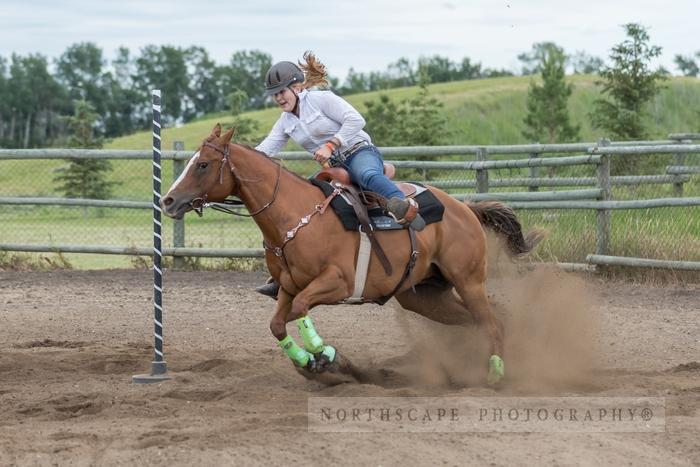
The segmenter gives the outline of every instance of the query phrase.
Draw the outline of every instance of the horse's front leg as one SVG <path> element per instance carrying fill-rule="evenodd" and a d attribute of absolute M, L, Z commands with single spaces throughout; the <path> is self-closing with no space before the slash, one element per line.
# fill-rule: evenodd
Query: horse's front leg
<path fill-rule="evenodd" d="M 314 359 L 313 354 L 302 348 L 297 344 L 293 337 L 287 334 L 286 326 L 289 321 L 289 317 L 292 306 L 292 301 L 293 297 L 283 289 L 279 289 L 276 311 L 270 323 L 270 328 L 272 333 L 278 341 L 278 344 L 295 365 L 303 368 L 308 366 L 310 361 Z"/>
<path fill-rule="evenodd" d="M 323 340 L 317 332 L 308 313 L 309 309 L 319 304 L 330 304 L 335 303 L 347 297 L 348 285 L 342 273 L 339 268 L 333 266 L 326 269 L 293 298 L 282 288 L 279 293 L 277 311 L 271 322 L 271 330 L 278 340 L 281 347 L 297 366 L 308 369 L 315 372 L 322 371 L 335 360 L 336 352 L 335 348 L 329 345 L 325 345 Z M 300 348 L 293 339 L 286 332 L 286 324 L 291 321 L 295 321 L 302 339 L 304 348 Z"/>

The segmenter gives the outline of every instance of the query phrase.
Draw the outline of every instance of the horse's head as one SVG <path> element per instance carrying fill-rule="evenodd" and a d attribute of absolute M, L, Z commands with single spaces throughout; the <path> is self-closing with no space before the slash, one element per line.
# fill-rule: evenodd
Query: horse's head
<path fill-rule="evenodd" d="M 210 135 L 189 161 L 182 173 L 173 184 L 168 192 L 162 199 L 160 205 L 164 214 L 170 217 L 178 219 L 182 218 L 186 212 L 201 208 L 205 202 L 221 202 L 233 192 L 234 180 L 230 170 L 229 151 L 231 139 L 233 135 L 233 128 L 221 136 L 221 126 L 217 124 Z"/>

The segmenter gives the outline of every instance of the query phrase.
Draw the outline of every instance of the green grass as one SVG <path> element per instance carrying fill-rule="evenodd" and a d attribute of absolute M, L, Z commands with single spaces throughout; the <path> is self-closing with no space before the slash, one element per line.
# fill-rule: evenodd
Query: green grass
<path fill-rule="evenodd" d="M 145 210 L 0 206 L 0 242 L 132 246 L 149 247 L 152 242 L 151 211 Z M 529 77 L 507 77 L 430 85 L 430 93 L 444 103 L 450 134 L 448 144 L 508 144 L 529 143 L 521 135 Z M 653 210 L 614 211 L 612 219 L 612 254 L 671 259 L 698 259 L 700 233 L 698 208 L 666 208 Z M 518 213 L 526 229 L 537 226 L 549 229 L 550 235 L 537 251 L 537 257 L 544 260 L 581 261 L 595 249 L 596 213 L 589 210 L 562 210 L 544 211 L 522 210 Z M 674 78 L 651 106 L 651 138 L 660 140 L 672 132 L 691 132 L 700 128 L 700 81 L 688 78 Z M 251 221 L 243 221 L 221 213 L 207 212 L 203 219 L 190 214 L 187 218 L 186 246 L 260 248 L 261 234 Z M 64 161 L 29 160 L 25 161 L 0 161 L 0 196 L 59 196 L 52 181 L 55 169 L 63 165 Z M 113 199 L 151 201 L 151 162 L 129 161 L 111 161 L 114 169 L 109 176 L 115 183 Z M 593 141 L 603 135 L 590 127 L 588 115 L 599 92 L 593 76 L 570 77 L 575 87 L 569 106 L 573 122 L 581 125 L 581 141 Z M 233 120 L 230 116 L 221 114 L 202 118 L 178 128 L 163 128 L 163 149 L 171 149 L 175 140 L 184 140 L 186 149 L 194 150 L 217 122 L 224 124 Z M 67 254 L 64 258 L 76 268 L 130 267 L 135 264 L 132 258 L 108 255 Z M 639 199 L 672 196 L 670 185 L 653 185 L 637 189 L 615 188 L 614 199 Z M 124 149 L 148 149 L 151 144 L 151 132 L 142 132 L 108 142 L 105 148 Z M 541 176 L 595 176 L 593 167 L 562 167 L 553 172 L 541 169 Z M 262 130 L 271 127 L 280 112 L 274 108 L 244 114 L 258 121 Z M 656 173 L 670 161 L 669 157 L 650 156 L 640 167 L 643 172 Z M 284 165 L 300 174 L 311 174 L 317 166 L 311 161 L 288 161 Z M 429 178 L 474 179 L 473 171 L 455 171 L 447 173 L 428 171 Z M 527 177 L 528 169 L 490 170 L 490 178 Z M 380 92 L 348 96 L 349 101 L 362 112 L 366 101 L 378 100 Z M 384 91 L 394 99 L 412 98 L 419 91 L 415 87 Z M 164 246 L 172 246 L 172 221 L 163 219 Z M 686 196 L 700 196 L 699 176 L 685 186 Z M 165 191 L 173 178 L 171 162 L 163 164 L 163 187 Z M 398 178 L 416 177 L 418 171 L 399 171 Z M 57 258 L 45 254 L 50 259 L 41 263 L 61 264 Z M 688 164 L 698 164 L 697 155 L 688 155 Z M 520 191 L 525 188 L 511 188 L 497 191 Z M 493 159 L 509 159 L 513 156 L 494 156 Z M 449 190 L 454 193 L 474 190 Z"/>
<path fill-rule="evenodd" d="M 510 144 L 531 143 L 521 135 L 526 108 L 525 104 L 528 87 L 533 77 L 505 77 L 499 78 L 434 84 L 429 86 L 430 93 L 445 104 L 444 110 L 447 117 L 450 137 L 446 144 Z M 696 112 L 700 105 L 700 80 L 678 77 L 672 79 L 651 105 L 650 139 L 664 139 L 670 132 L 690 132 L 700 130 L 700 115 Z M 572 121 L 581 126 L 581 141 L 594 141 L 603 136 L 603 131 L 591 129 L 589 114 L 592 109 L 592 103 L 599 95 L 599 88 L 595 83 L 597 77 L 580 75 L 567 78 L 575 85 L 569 104 Z M 163 128 L 163 149 L 172 149 L 174 141 L 184 141 L 186 148 L 192 150 L 209 134 L 216 123 L 232 122 L 232 117 L 220 114 L 214 117 L 205 117 L 177 128 Z M 414 97 L 418 91 L 418 87 L 407 87 L 378 92 L 365 93 L 347 96 L 347 100 L 361 112 L 366 109 L 365 102 L 378 100 L 380 94 L 384 93 L 397 100 Z M 115 139 L 107 144 L 106 148 L 125 149 L 140 149 L 149 148 L 151 144 L 151 132 L 140 132 L 129 136 Z M 272 127 L 281 112 L 274 108 L 245 113 L 244 116 L 258 121 L 263 132 Z M 382 146 L 381 141 L 374 141 L 377 145 Z"/>

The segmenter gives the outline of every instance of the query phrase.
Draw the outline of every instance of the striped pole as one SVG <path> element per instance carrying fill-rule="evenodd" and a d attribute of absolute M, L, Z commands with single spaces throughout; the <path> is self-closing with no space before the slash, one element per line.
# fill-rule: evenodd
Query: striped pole
<path fill-rule="evenodd" d="M 172 379 L 167 374 L 167 365 L 164 358 L 163 347 L 162 290 L 162 277 L 161 262 L 162 258 L 161 215 L 161 209 L 160 205 L 161 193 L 161 90 L 152 90 L 153 136 L 152 142 L 153 150 L 153 238 L 154 292 L 153 298 L 154 306 L 154 334 L 155 338 L 154 353 L 154 359 L 151 364 L 151 373 L 146 375 L 134 375 L 131 380 L 135 383 L 152 383 Z"/>

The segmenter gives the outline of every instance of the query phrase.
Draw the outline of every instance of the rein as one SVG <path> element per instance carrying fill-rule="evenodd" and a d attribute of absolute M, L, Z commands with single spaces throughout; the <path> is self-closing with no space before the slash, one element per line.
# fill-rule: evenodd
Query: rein
<path fill-rule="evenodd" d="M 202 218 L 204 207 L 212 207 L 212 209 L 241 217 L 253 217 L 261 213 L 275 202 L 279 189 L 281 177 L 282 166 L 278 163 L 278 171 L 275 185 L 271 200 L 256 211 L 248 214 L 240 213 L 228 208 L 218 205 L 220 204 L 239 205 L 244 203 L 238 201 L 230 200 L 225 200 L 224 203 L 211 203 L 207 202 L 207 194 L 203 197 L 193 199 L 190 204 L 194 211 Z M 237 186 L 241 188 L 241 181 L 235 171 L 235 167 L 229 158 L 230 152 L 230 145 L 226 145 L 222 150 L 222 148 L 207 141 L 203 141 L 202 146 L 210 147 L 223 155 L 219 178 L 219 183 L 223 184 L 223 172 L 226 165 L 230 167 L 232 176 L 233 176 Z"/>

